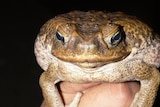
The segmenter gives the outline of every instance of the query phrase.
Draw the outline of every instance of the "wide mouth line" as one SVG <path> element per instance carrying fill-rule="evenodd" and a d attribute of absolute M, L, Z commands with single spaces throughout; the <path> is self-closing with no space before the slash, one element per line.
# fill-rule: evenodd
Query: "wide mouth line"
<path fill-rule="evenodd" d="M 80 67 L 87 68 L 95 68 L 103 66 L 111 62 L 75 62 L 72 64 L 74 64 Z"/>
<path fill-rule="evenodd" d="M 56 56 L 59 60 L 69 63 L 73 64 L 79 67 L 86 68 L 97 68 L 102 67 L 108 64 L 113 63 L 118 63 L 116 62 L 121 61 L 125 59 L 129 54 L 128 54 L 124 56 L 114 57 L 102 57 L 91 55 L 87 57 L 88 56 L 79 55 L 81 56 L 77 55 L 79 56 L 66 56 L 60 57 L 62 56 Z"/>

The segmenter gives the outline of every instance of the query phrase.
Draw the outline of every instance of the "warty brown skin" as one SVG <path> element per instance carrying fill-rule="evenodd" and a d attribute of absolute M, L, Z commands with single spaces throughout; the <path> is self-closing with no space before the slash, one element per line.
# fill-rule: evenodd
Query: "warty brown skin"
<path fill-rule="evenodd" d="M 160 74 L 157 69 L 160 65 L 160 40 L 158 35 L 147 25 L 135 17 L 127 15 L 121 12 L 117 12 L 109 13 L 111 12 L 93 11 L 84 12 L 80 11 L 73 11 L 68 13 L 59 15 L 45 23 L 40 30 L 35 42 L 35 53 L 37 61 L 44 71 L 40 78 L 40 86 L 41 86 L 45 102 L 47 103 L 49 107 L 65 107 L 62 101 L 58 91 L 55 84 L 61 81 L 67 81 L 76 83 L 99 82 L 116 82 L 135 81 L 139 81 L 141 85 L 140 87 L 140 91 L 136 93 L 135 98 L 129 107 L 152 107 L 154 100 L 155 99 L 160 81 Z M 77 107 L 81 95 L 80 91 L 76 96 L 71 104 L 66 107 Z"/>

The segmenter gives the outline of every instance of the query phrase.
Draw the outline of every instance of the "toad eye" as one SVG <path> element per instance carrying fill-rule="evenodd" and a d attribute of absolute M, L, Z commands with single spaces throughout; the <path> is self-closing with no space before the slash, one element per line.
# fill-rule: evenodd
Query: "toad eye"
<path fill-rule="evenodd" d="M 110 43 L 111 41 L 111 45 L 113 45 L 113 46 L 118 44 L 120 42 L 121 38 L 121 34 L 119 30 L 111 37 Z"/>
<path fill-rule="evenodd" d="M 109 48 L 113 48 L 119 44 L 122 39 L 123 33 L 121 29 L 119 28 L 117 29 L 115 29 L 117 30 L 108 35 L 104 37 L 104 40 L 107 44 Z"/>
<path fill-rule="evenodd" d="M 57 39 L 63 42 L 64 42 L 64 37 L 62 36 L 61 35 L 59 32 L 56 32 L 56 35 Z"/>

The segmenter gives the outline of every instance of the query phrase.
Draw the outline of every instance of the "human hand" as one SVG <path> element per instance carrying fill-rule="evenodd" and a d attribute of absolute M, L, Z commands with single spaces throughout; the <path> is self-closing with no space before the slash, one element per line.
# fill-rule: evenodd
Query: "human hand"
<path fill-rule="evenodd" d="M 82 92 L 83 94 L 80 100 L 79 105 L 78 107 L 115 107 L 129 107 L 133 99 L 135 94 L 139 89 L 139 84 L 135 82 L 116 83 L 94 83 L 78 84 L 66 82 L 61 82 L 59 85 L 59 90 L 62 98 L 65 104 L 69 104 L 73 99 L 77 92 Z M 48 106 L 44 106 L 42 107 L 46 107 Z"/>
<path fill-rule="evenodd" d="M 83 94 L 80 100 L 79 106 L 77 107 L 129 107 L 133 99 L 135 94 L 139 89 L 139 84 L 135 82 L 116 83 L 96 83 L 80 84 L 76 84 L 67 82 L 63 82 L 60 84 L 61 94 L 61 95 L 65 103 L 66 104 L 70 103 L 73 99 L 77 92 L 81 91 Z"/>

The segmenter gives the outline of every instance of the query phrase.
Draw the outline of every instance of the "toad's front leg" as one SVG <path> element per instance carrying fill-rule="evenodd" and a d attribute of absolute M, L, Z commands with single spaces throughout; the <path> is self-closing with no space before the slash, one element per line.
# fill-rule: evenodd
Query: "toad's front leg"
<path fill-rule="evenodd" d="M 64 106 L 64 105 L 58 90 L 56 86 L 56 84 L 59 80 L 56 74 L 56 72 L 55 68 L 53 64 L 50 64 L 47 70 L 48 71 L 43 72 L 40 77 L 40 80 L 39 80 L 43 95 L 45 104 L 48 106 L 46 107 L 77 107 L 81 96 L 81 93 L 77 93 L 77 94 L 73 100 L 69 105 Z"/>
<path fill-rule="evenodd" d="M 160 74 L 158 70 L 159 69 L 157 69 L 153 67 L 147 66 L 147 65 L 142 63 L 137 70 L 132 70 L 135 72 L 131 72 L 135 75 L 136 78 L 140 80 L 140 88 L 139 92 L 137 92 L 132 103 L 130 107 L 152 107 L 153 104 L 156 97 L 156 96 L 160 82 Z"/>

